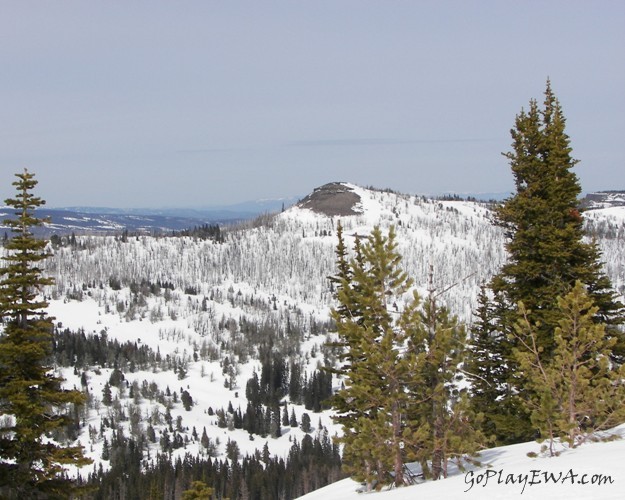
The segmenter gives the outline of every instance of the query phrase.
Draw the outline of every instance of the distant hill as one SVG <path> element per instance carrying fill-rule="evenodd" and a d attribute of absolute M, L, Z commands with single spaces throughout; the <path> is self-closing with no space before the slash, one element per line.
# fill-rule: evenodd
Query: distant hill
<path fill-rule="evenodd" d="M 45 208 L 36 211 L 38 217 L 50 219 L 49 223 L 35 231 L 41 236 L 72 234 L 114 234 L 124 231 L 147 234 L 165 234 L 207 224 L 227 225 L 252 219 L 264 213 L 275 213 L 293 204 L 296 200 L 291 198 L 276 200 L 261 200 L 230 205 L 204 208 L 165 208 L 155 209 L 151 208 L 125 209 L 105 207 L 79 207 Z M 7 230 L 3 220 L 12 216 L 10 207 L 0 207 L 0 230 Z"/>
<path fill-rule="evenodd" d="M 582 201 L 584 208 L 591 209 L 598 209 L 625 206 L 625 190 L 620 190 L 618 191 L 614 190 L 612 191 L 600 191 L 587 194 Z"/>
<path fill-rule="evenodd" d="M 126 230 L 132 233 L 155 234 L 165 234 L 190 228 L 204 224 L 225 224 L 245 220 L 244 216 L 227 218 L 210 217 L 198 218 L 164 215 L 146 215 L 123 213 L 101 213 L 95 210 L 88 211 L 63 209 L 40 209 L 35 211 L 38 217 L 51 221 L 34 231 L 40 236 L 61 235 L 73 233 L 78 234 L 115 234 Z M 0 206 L 0 230 L 8 231 L 8 227 L 4 225 L 4 220 L 12 216 L 10 208 Z"/>

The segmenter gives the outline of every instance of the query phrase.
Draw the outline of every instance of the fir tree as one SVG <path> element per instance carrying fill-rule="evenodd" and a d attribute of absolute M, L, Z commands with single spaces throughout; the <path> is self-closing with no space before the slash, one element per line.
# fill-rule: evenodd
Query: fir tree
<path fill-rule="evenodd" d="M 298 426 L 298 424 L 296 416 L 293 408 L 292 407 L 289 421 L 289 425 L 294 428 Z"/>
<path fill-rule="evenodd" d="M 404 440 L 412 449 L 412 456 L 420 462 L 425 477 L 437 480 L 448 476 L 448 461 L 455 460 L 461 468 L 463 460 L 473 461 L 473 456 L 489 442 L 478 426 L 482 417 L 471 410 L 467 391 L 458 387 L 462 379 L 461 366 L 465 362 L 466 336 L 464 325 L 460 324 L 455 316 L 451 316 L 448 309 L 438 304 L 438 297 L 444 292 L 437 292 L 433 285 L 433 273 L 431 269 L 428 296 L 421 308 L 407 307 L 401 321 L 407 333 L 408 356 L 414 356 L 410 363 L 412 378 L 406 386 L 410 397 L 409 404 L 406 408 L 406 427 L 404 431 Z"/>
<path fill-rule="evenodd" d="M 386 480 L 387 471 L 393 470 L 397 484 L 403 484 L 403 449 L 401 433 L 401 416 L 407 395 L 400 381 L 406 377 L 407 367 L 401 360 L 398 349 L 401 342 L 389 305 L 402 296 L 413 283 L 399 266 L 401 257 L 397 250 L 394 228 L 390 228 L 388 236 L 384 236 L 379 227 L 375 227 L 366 243 L 355 248 L 356 257 L 350 261 L 348 268 L 343 265 L 344 253 L 340 241 L 337 253 L 338 274 L 335 280 L 338 284 L 337 296 L 340 306 L 332 312 L 340 339 L 337 344 L 344 349 L 340 356 L 344 363 L 339 373 L 347 377 L 348 385 L 334 396 L 333 405 L 337 413 L 336 419 L 343 427 L 344 434 L 340 439 L 345 445 L 345 468 L 357 478 L 371 484 L 376 479 Z"/>
<path fill-rule="evenodd" d="M 300 426 L 302 431 L 306 433 L 310 433 L 312 430 L 310 417 L 308 413 L 303 413 L 302 417 L 301 418 L 301 424 Z"/>
<path fill-rule="evenodd" d="M 609 280 L 602 272 L 599 251 L 595 243 L 584 240 L 583 221 L 579 211 L 578 197 L 582 189 L 572 168 L 578 163 L 571 155 L 572 151 L 569 138 L 565 131 L 565 120 L 561 106 L 547 81 L 542 110 L 535 99 L 517 116 L 512 131 L 512 150 L 504 154 L 510 163 L 515 183 L 516 192 L 496 210 L 496 222 L 504 229 L 507 239 L 508 261 L 490 283 L 497 309 L 494 316 L 497 341 L 492 343 L 494 349 L 487 354 L 475 347 L 472 364 L 488 364 L 491 357 L 502 358 L 506 369 L 490 381 L 502 394 L 489 404 L 491 408 L 496 404 L 495 414 L 487 415 L 486 429 L 494 428 L 500 442 L 520 441 L 534 437 L 528 414 L 519 408 L 516 394 L 523 389 L 525 382 L 511 351 L 517 341 L 512 337 L 517 319 L 517 305 L 521 301 L 532 314 L 538 346 L 550 357 L 555 346 L 554 331 L 559 324 L 556 297 L 565 295 L 578 280 L 585 284 L 597 308 L 595 322 L 606 323 L 606 336 L 619 339 L 613 350 L 613 360 L 620 362 L 624 361 L 625 343 L 617 325 L 623 321 L 623 305 L 617 301 Z"/>
<path fill-rule="evenodd" d="M 32 227 L 41 225 L 43 221 L 34 216 L 34 210 L 45 203 L 42 199 L 33 195 L 32 190 L 37 184 L 34 175 L 25 170 L 13 184 L 17 191 L 15 198 L 5 200 L 6 204 L 14 208 L 16 217 L 5 221 L 14 234 L 6 244 L 7 254 L 3 259 L 6 264 L 0 268 L 0 311 L 4 328 L 0 336 L 0 416 L 4 424 L 0 428 L 0 496 L 7 498 L 65 498 L 75 486 L 63 473 L 65 464 L 82 466 L 90 462 L 84 458 L 81 447 L 64 447 L 48 440 L 45 436 L 72 423 L 69 408 L 84 402 L 84 396 L 79 390 L 62 390 L 63 379 L 53 374 L 50 359 L 52 348 L 52 323 L 45 311 L 48 305 L 41 297 L 43 288 L 53 282 L 44 276 L 39 264 L 48 257 L 46 250 L 47 242 L 34 238 Z"/>
<path fill-rule="evenodd" d="M 509 159 L 515 181 L 516 193 L 497 209 L 497 221 L 504 229 L 508 238 L 507 248 L 509 255 L 508 261 L 493 280 L 492 287 L 495 292 L 503 294 L 508 303 L 514 307 L 521 301 L 533 312 L 534 319 L 542 325 L 537 333 L 541 346 L 548 350 L 553 348 L 553 328 L 557 322 L 555 297 L 564 295 L 578 280 L 587 285 L 590 294 L 599 308 L 597 312 L 598 318 L 609 324 L 622 322 L 623 305 L 616 301 L 608 279 L 602 272 L 599 252 L 596 244 L 584 241 L 583 221 L 579 211 L 579 195 L 582 189 L 572 168 L 579 162 L 572 158 L 569 138 L 565 132 L 565 119 L 559 102 L 547 81 L 543 110 L 539 110 L 537 101 L 531 100 L 528 112 L 522 111 L 518 116 L 512 133 L 514 150 L 504 155 Z"/>
<path fill-rule="evenodd" d="M 497 318 L 502 315 L 503 307 L 497 296 L 493 298 L 487 287 L 482 287 L 478 296 L 478 306 L 470 332 L 468 352 L 463 371 L 471 382 L 470 393 L 471 393 L 470 404 L 474 411 L 484 416 L 482 431 L 491 439 L 498 438 L 500 443 L 507 444 L 517 442 L 524 436 L 531 434 L 532 429 L 523 400 L 513 398 L 514 392 L 511 384 L 506 382 L 508 378 L 507 360 L 512 358 L 512 342 L 498 326 Z M 501 401 L 508 401 L 502 412 Z"/>

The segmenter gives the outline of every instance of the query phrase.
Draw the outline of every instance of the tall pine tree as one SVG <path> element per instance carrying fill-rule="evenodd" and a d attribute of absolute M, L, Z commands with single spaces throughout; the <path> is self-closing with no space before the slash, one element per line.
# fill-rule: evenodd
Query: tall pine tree
<path fill-rule="evenodd" d="M 34 175 L 25 170 L 13 184 L 17 191 L 15 198 L 4 200 L 7 205 L 14 208 L 16 218 L 4 221 L 12 229 L 13 237 L 5 243 L 4 265 L 0 269 L 0 311 L 3 329 L 0 334 L 0 455 L 0 497 L 9 499 L 24 498 L 67 498 L 74 485 L 63 473 L 65 464 L 82 465 L 90 462 L 82 456 L 82 447 L 64 447 L 49 438 L 53 431 L 71 423 L 71 406 L 83 403 L 84 397 L 79 391 L 62 389 L 63 379 L 54 375 L 50 361 L 52 346 L 52 323 L 45 311 L 48 304 L 41 297 L 43 287 L 52 283 L 52 279 L 44 277 L 40 264 L 48 255 L 45 248 L 47 243 L 34 237 L 32 228 L 44 222 L 34 216 L 34 209 L 44 204 L 44 200 L 33 195 L 31 191 L 37 184 Z"/>
<path fill-rule="evenodd" d="M 403 450 L 401 431 L 401 417 L 407 398 L 403 383 L 407 375 L 406 364 L 401 358 L 399 349 L 403 341 L 402 332 L 396 328 L 397 316 L 392 310 L 392 304 L 406 292 L 412 283 L 400 266 L 401 257 L 398 251 L 393 227 L 385 237 L 377 226 L 363 245 L 356 245 L 356 257 L 346 266 L 346 252 L 340 231 L 337 253 L 338 276 L 333 280 L 338 286 L 337 295 L 340 306 L 332 312 L 340 339 L 337 344 L 344 349 L 341 355 L 343 364 L 339 372 L 347 378 L 347 385 L 334 396 L 333 405 L 337 412 L 337 422 L 342 424 L 344 432 L 341 442 L 345 445 L 344 458 L 345 468 L 357 478 L 368 483 L 387 481 L 389 472 L 393 471 L 396 484 L 403 484 Z"/>
<path fill-rule="evenodd" d="M 493 356 L 504 358 L 506 370 L 490 381 L 501 393 L 494 414 L 487 416 L 487 426 L 495 426 L 498 439 L 502 442 L 517 441 L 533 437 L 528 414 L 518 407 L 517 393 L 523 386 L 522 375 L 511 353 L 515 343 L 513 335 L 517 317 L 517 304 L 522 301 L 532 313 L 539 347 L 549 355 L 555 347 L 554 330 L 558 326 L 557 297 L 566 295 L 577 280 L 584 283 L 592 300 L 599 307 L 594 320 L 607 323 L 606 336 L 619 338 L 613 353 L 615 360 L 622 361 L 625 353 L 623 336 L 617 325 L 623 321 L 623 305 L 617 301 L 609 280 L 601 270 L 600 253 L 595 243 L 584 240 L 583 221 L 579 211 L 578 197 L 581 191 L 577 177 L 572 169 L 577 162 L 571 155 L 570 140 L 565 131 L 565 120 L 561 106 L 547 81 L 542 110 L 535 99 L 530 101 L 529 108 L 518 115 L 512 130 L 512 150 L 506 154 L 514 177 L 516 192 L 496 210 L 496 222 L 504 228 L 507 238 L 508 261 L 489 284 L 497 307 L 491 323 L 498 339 L 489 353 L 479 352 L 479 336 L 484 340 L 487 332 L 477 330 L 473 337 L 472 366 L 488 363 Z M 478 386 L 485 390 L 484 383 L 475 377 L 472 382 Z"/>

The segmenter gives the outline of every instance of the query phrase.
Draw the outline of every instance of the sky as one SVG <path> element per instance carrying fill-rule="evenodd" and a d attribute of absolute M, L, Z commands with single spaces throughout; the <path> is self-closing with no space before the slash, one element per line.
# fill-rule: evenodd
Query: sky
<path fill-rule="evenodd" d="M 507 192 L 514 187 L 509 165 L 501 153 L 509 151 L 515 116 L 533 99 L 541 101 L 548 77 L 563 107 L 574 156 L 581 161 L 575 168 L 583 190 L 625 189 L 625 7 L 623 0 L 581 1 L 432 0 L 198 1 L 56 1 L 0 0 L 0 200 L 13 195 L 13 174 L 27 168 L 40 180 L 36 191 L 50 206 L 165 207 L 206 207 L 260 199 L 304 196 L 326 182 L 344 181 L 414 194 Z"/>

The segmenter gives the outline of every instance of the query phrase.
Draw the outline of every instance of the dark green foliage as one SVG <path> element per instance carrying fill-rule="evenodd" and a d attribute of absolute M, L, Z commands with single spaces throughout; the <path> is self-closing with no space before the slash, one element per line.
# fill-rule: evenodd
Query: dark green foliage
<path fill-rule="evenodd" d="M 499 444 L 509 444 L 517 442 L 532 432 L 528 414 L 522 401 L 514 398 L 513 385 L 504 381 L 509 380 L 508 361 L 512 356 L 512 342 L 498 327 L 497 319 L 502 313 L 502 304 L 491 299 L 487 289 L 482 287 L 478 299 L 478 307 L 470 333 L 470 345 L 468 357 L 463 370 L 471 381 L 471 405 L 475 411 L 480 413 L 485 417 L 482 429 L 486 436 L 492 439 L 498 438 Z M 502 408 L 502 401 L 507 401 L 506 405 Z"/>
<path fill-rule="evenodd" d="M 65 329 L 61 331 L 57 329 L 54 333 L 54 349 L 55 361 L 61 366 L 74 366 L 85 368 L 96 365 L 104 368 L 116 366 L 118 370 L 127 371 L 132 367 L 136 370 L 145 370 L 158 366 L 161 361 L 160 356 L 146 345 L 140 345 L 136 342 L 129 342 L 121 343 L 117 340 L 109 340 L 103 331 L 100 335 L 92 334 L 87 335 L 82 329 L 76 332 Z M 165 368 L 172 369 L 176 359 L 171 359 Z"/>
<path fill-rule="evenodd" d="M 106 406 L 110 406 L 112 402 L 112 395 L 111 388 L 109 382 L 106 382 L 103 389 L 102 394 L 102 403 Z"/>
<path fill-rule="evenodd" d="M 309 434 L 312 430 L 310 417 L 308 413 L 303 413 L 301 418 L 301 422 L 300 426 L 301 430 Z"/>
<path fill-rule="evenodd" d="M 326 432 L 316 437 L 306 436 L 302 441 L 293 443 L 286 459 L 273 457 L 262 457 L 259 453 L 251 456 L 239 457 L 239 461 L 208 459 L 187 455 L 172 462 L 168 454 L 160 454 L 142 471 L 140 466 L 141 458 L 137 452 L 143 445 L 125 438 L 117 440 L 117 445 L 111 447 L 111 455 L 117 455 L 110 471 L 105 472 L 101 469 L 92 473 L 87 480 L 87 484 L 93 487 L 91 493 L 84 496 L 85 500 L 107 500 L 115 498 L 130 498 L 139 500 L 159 498 L 168 499 L 181 498 L 183 492 L 193 488 L 193 481 L 199 481 L 212 486 L 215 498 L 256 498 L 260 499 L 295 498 L 343 478 L 340 454 L 337 446 L 331 442 Z"/>
<path fill-rule="evenodd" d="M 509 259 L 489 285 L 493 304 L 488 306 L 490 318 L 486 324 L 482 319 L 472 334 L 472 367 L 491 365 L 499 360 L 505 369 L 493 372 L 489 380 L 490 388 L 477 375 L 470 380 L 477 387 L 475 405 L 486 405 L 485 432 L 494 432 L 500 443 L 515 442 L 534 438 L 536 431 L 518 398 L 525 389 L 525 381 L 512 352 L 517 343 L 514 334 L 519 302 L 523 302 L 527 310 L 531 311 L 538 346 L 550 357 L 555 346 L 554 334 L 559 318 L 556 298 L 567 294 L 576 281 L 583 282 L 597 308 L 595 322 L 606 324 L 606 336 L 618 339 L 611 353 L 617 363 L 625 360 L 625 341 L 617 325 L 623 322 L 623 305 L 617 301 L 609 280 L 602 272 L 599 251 L 596 244 L 584 240 L 583 221 L 579 211 L 580 184 L 572 169 L 577 162 L 572 157 L 569 137 L 565 132 L 565 117 L 548 81 L 542 110 L 535 100 L 530 101 L 529 109 L 520 111 L 512 131 L 512 150 L 506 154 L 514 177 L 516 193 L 496 209 L 496 222 L 506 231 Z M 487 307 L 486 299 L 482 299 L 482 307 Z M 484 317 L 485 309 L 478 313 Z"/>
<path fill-rule="evenodd" d="M 297 419 L 295 414 L 294 409 L 291 409 L 291 412 L 289 420 L 289 426 L 294 428 L 298 426 L 298 424 Z"/>
<path fill-rule="evenodd" d="M 553 329 L 556 323 L 556 297 L 564 295 L 578 280 L 587 285 L 594 302 L 600 307 L 596 318 L 609 324 L 622 321 L 622 304 L 616 302 L 609 280 L 602 272 L 599 252 L 596 244 L 584 241 L 583 221 L 579 211 L 579 196 L 581 189 L 577 176 L 571 170 L 578 161 L 572 158 L 569 138 L 565 132 L 565 120 L 561 107 L 548 81 L 543 109 L 539 109 L 537 102 L 532 99 L 528 111 L 523 110 L 516 118 L 515 127 L 511 132 L 513 140 L 512 151 L 504 155 L 509 159 L 515 181 L 516 193 L 497 209 L 497 221 L 504 229 L 508 238 L 509 259 L 492 282 L 493 291 L 504 296 L 505 302 L 513 307 L 521 300 L 533 313 L 535 321 L 541 324 L 538 333 L 540 345 L 548 350 L 553 348 Z"/>
<path fill-rule="evenodd" d="M 260 351 L 261 371 L 259 383 L 259 391 L 261 402 L 267 405 L 276 405 L 288 392 L 288 384 L 287 367 L 285 362 L 283 356 L 276 351 L 268 352 L 262 348 Z"/>
<path fill-rule="evenodd" d="M 239 459 L 240 451 L 238 444 L 234 440 L 228 439 L 227 443 L 226 444 L 226 455 L 228 459 L 232 461 L 236 461 Z"/>
<path fill-rule="evenodd" d="M 184 408 L 186 411 L 190 411 L 193 406 L 193 399 L 190 394 L 187 390 L 183 390 L 181 394 L 181 398 L 180 398 Z"/>
<path fill-rule="evenodd" d="M 224 236 L 220 228 L 217 224 L 203 224 L 203 225 L 173 233 L 172 236 L 188 236 L 203 240 L 211 240 L 222 244 L 225 240 Z"/>
<path fill-rule="evenodd" d="M 0 417 L 4 422 L 0 428 L 0 496 L 4 498 L 62 498 L 68 496 L 74 485 L 63 474 L 65 464 L 83 465 L 90 462 L 83 457 L 81 447 L 64 447 L 41 438 L 72 424 L 71 408 L 84 402 L 84 397 L 79 391 L 61 389 L 62 379 L 53 374 L 50 357 L 52 352 L 52 324 L 45 311 L 48 304 L 41 297 L 44 286 L 52 284 L 52 280 L 43 276 L 40 263 L 49 256 L 45 250 L 47 243 L 34 237 L 30 229 L 44 222 L 33 215 L 34 210 L 45 202 L 31 193 L 37 182 L 26 169 L 13 184 L 18 192 L 15 198 L 4 202 L 15 209 L 16 218 L 4 221 L 11 229 L 13 237 L 4 244 L 8 252 L 0 269 L 0 314 L 4 327 L 0 337 Z"/>
<path fill-rule="evenodd" d="M 315 370 L 311 376 L 310 379 L 305 382 L 303 390 L 304 394 L 303 401 L 306 409 L 316 413 L 329 408 L 330 406 L 329 400 L 332 395 L 332 373 L 324 370 Z"/>
<path fill-rule="evenodd" d="M 289 385 L 288 392 L 290 401 L 295 404 L 301 404 L 303 398 L 302 389 L 302 368 L 300 364 L 295 362 L 291 362 L 289 372 Z"/>

